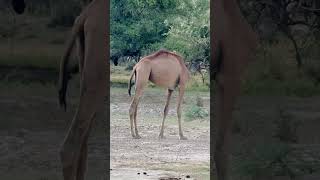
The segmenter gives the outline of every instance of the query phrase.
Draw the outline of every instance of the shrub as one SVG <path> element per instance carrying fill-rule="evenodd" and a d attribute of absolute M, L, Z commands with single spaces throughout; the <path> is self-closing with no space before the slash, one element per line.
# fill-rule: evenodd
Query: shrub
<path fill-rule="evenodd" d="M 197 119 L 204 119 L 204 118 L 209 116 L 208 112 L 203 108 L 198 106 L 199 105 L 192 105 L 187 111 L 185 115 L 186 116 L 185 120 L 187 121 L 191 121 Z"/>

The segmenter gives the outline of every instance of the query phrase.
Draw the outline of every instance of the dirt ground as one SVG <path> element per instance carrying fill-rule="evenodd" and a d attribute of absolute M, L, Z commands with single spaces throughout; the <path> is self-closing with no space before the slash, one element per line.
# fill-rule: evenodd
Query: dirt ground
<path fill-rule="evenodd" d="M 140 139 L 133 139 L 130 133 L 130 129 L 128 115 L 131 98 L 128 97 L 126 89 L 116 88 L 111 89 L 111 141 L 111 179 L 157 179 L 161 178 L 192 179 L 209 179 L 210 140 L 209 121 L 209 117 L 201 121 L 197 120 L 189 122 L 182 121 L 184 134 L 189 140 L 179 140 L 176 110 L 176 100 L 177 92 L 174 93 L 166 123 L 165 134 L 166 138 L 161 140 L 158 139 L 165 101 L 165 90 L 153 89 L 147 89 L 139 105 L 138 116 L 138 129 L 142 138 Z M 195 99 L 196 95 L 201 96 L 204 102 L 204 107 L 209 111 L 209 103 L 210 97 L 208 93 L 187 92 L 183 106 L 184 112 L 188 105 L 195 103 Z"/>
<path fill-rule="evenodd" d="M 1 84 L 0 91 L 0 179 L 7 180 L 61 180 L 62 176 L 59 155 L 59 149 L 75 110 L 78 99 L 76 88 L 71 89 L 71 96 L 68 103 L 69 106 L 66 112 L 59 108 L 56 93 L 56 88 L 52 85 L 32 84 L 26 85 L 11 83 L 9 84 Z M 105 166 L 107 162 L 105 129 L 103 127 L 103 115 L 100 115 L 96 121 L 95 128 L 89 140 L 89 165 L 87 179 L 98 180 L 106 180 L 106 171 Z"/>
<path fill-rule="evenodd" d="M 138 121 L 139 131 L 142 139 L 137 140 L 131 138 L 129 127 L 128 110 L 130 99 L 126 93 L 126 89 L 112 88 L 111 96 L 111 179 L 164 179 L 173 178 L 205 180 L 209 178 L 209 120 L 196 120 L 189 122 L 183 121 L 184 134 L 189 140 L 179 141 L 177 121 L 175 111 L 176 93 L 173 98 L 165 130 L 166 139 L 158 140 L 159 127 L 161 123 L 165 92 L 157 89 L 147 90 L 141 102 L 138 114 Z M 58 108 L 55 87 L 51 85 L 32 84 L 26 85 L 11 83 L 0 85 L 0 175 L 1 179 L 17 180 L 22 178 L 26 180 L 55 180 L 62 179 L 58 150 L 74 112 L 78 99 L 77 87 L 71 85 L 69 103 L 70 109 L 66 112 Z M 307 164 L 314 163 L 313 174 L 296 177 L 300 180 L 314 180 L 320 178 L 314 174 L 319 172 L 316 167 L 320 167 L 320 136 L 319 132 L 320 122 L 319 108 L 320 104 L 320 97 L 298 98 L 292 97 L 242 96 L 235 109 L 235 141 L 232 160 L 245 147 L 250 148 L 261 142 L 268 144 L 269 139 L 274 136 L 275 128 L 274 121 L 285 116 L 302 122 L 297 131 L 297 141 L 294 145 L 303 151 L 312 153 L 306 154 Z M 89 162 L 88 179 L 106 180 L 106 141 L 103 115 L 97 117 L 97 119 L 93 132 L 89 140 Z M 186 92 L 183 114 L 197 95 L 204 99 L 204 107 L 209 108 L 209 93 Z"/>

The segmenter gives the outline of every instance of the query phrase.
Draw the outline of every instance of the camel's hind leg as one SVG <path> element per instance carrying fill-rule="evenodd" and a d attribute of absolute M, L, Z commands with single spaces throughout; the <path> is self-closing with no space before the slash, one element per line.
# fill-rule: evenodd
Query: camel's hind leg
<path fill-rule="evenodd" d="M 150 73 L 150 69 L 147 67 L 136 68 L 136 87 L 135 94 L 130 106 L 129 113 L 130 119 L 131 133 L 132 137 L 137 139 L 141 138 L 139 134 L 138 135 L 137 124 L 137 113 L 138 105 L 144 89 L 147 84 L 149 77 Z M 134 131 L 133 129 L 134 126 Z"/>
<path fill-rule="evenodd" d="M 179 135 L 181 140 L 187 140 L 187 139 L 184 135 L 183 137 L 183 133 L 181 123 L 181 104 L 182 102 L 185 89 L 185 86 L 181 84 L 179 88 L 179 93 L 177 105 L 177 113 L 178 119 L 179 131 Z"/>
<path fill-rule="evenodd" d="M 164 110 L 164 114 L 162 123 L 160 132 L 159 137 L 160 139 L 164 138 L 164 123 L 169 110 L 169 104 L 170 100 L 173 90 L 169 89 L 167 91 L 167 98 Z"/>
<path fill-rule="evenodd" d="M 85 50 L 84 56 L 85 54 L 83 69 L 82 68 L 81 85 L 80 100 L 76 114 L 74 117 L 70 128 L 61 148 L 60 154 L 63 170 L 63 175 L 65 180 L 77 180 L 82 178 L 85 173 L 87 158 L 86 152 L 87 150 L 87 142 L 90 131 L 90 128 L 96 112 L 101 111 L 104 103 L 104 100 L 108 92 L 107 85 L 107 81 L 109 76 L 106 71 L 107 63 L 104 56 L 100 56 L 105 48 L 104 41 L 93 41 L 93 39 L 102 39 L 99 35 L 104 33 L 89 30 L 86 31 Z M 93 37 L 97 34 L 98 38 Z"/>

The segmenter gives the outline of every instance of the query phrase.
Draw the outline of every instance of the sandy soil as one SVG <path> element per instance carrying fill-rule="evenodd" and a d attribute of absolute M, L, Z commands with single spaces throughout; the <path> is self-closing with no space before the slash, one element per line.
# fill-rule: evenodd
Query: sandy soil
<path fill-rule="evenodd" d="M 143 139 L 132 140 L 129 129 L 128 110 L 130 99 L 126 94 L 126 90 L 116 89 L 111 93 L 111 179 L 175 179 L 208 179 L 209 167 L 209 124 L 207 120 L 187 122 L 183 121 L 183 128 L 188 140 L 182 142 L 178 138 L 178 130 L 175 109 L 176 94 L 173 98 L 169 115 L 166 125 L 165 133 L 166 139 L 158 141 L 159 126 L 161 122 L 164 99 L 164 91 L 156 90 L 147 91 L 141 102 L 138 117 L 139 132 Z M 1 85 L 0 92 L 0 175 L 1 179 L 17 180 L 22 178 L 26 180 L 53 180 L 62 179 L 58 150 L 74 112 L 78 99 L 77 88 L 70 89 L 69 105 L 70 109 L 66 113 L 58 108 L 55 88 L 51 85 L 26 85 L 13 84 L 6 86 Z M 241 147 L 252 148 L 257 144 L 263 142 L 267 145 L 269 138 L 273 136 L 276 129 L 275 120 L 288 117 L 301 122 L 297 130 L 297 143 L 293 145 L 305 153 L 306 164 L 314 164 L 313 174 L 296 177 L 300 180 L 320 179 L 316 173 L 320 171 L 315 167 L 320 167 L 320 136 L 319 132 L 320 122 L 319 108 L 320 104 L 320 97 L 301 98 L 285 97 L 245 96 L 240 98 L 235 110 L 235 142 L 233 150 L 233 158 L 242 151 Z M 105 121 L 102 117 L 98 116 L 92 135 L 89 140 L 89 164 L 88 179 L 99 180 L 106 179 L 106 140 L 104 125 Z M 205 93 L 200 94 L 188 92 L 183 105 L 185 111 L 189 104 L 193 103 L 197 94 L 204 98 L 204 107 L 209 108 L 209 96 Z M 286 180 L 286 176 L 280 180 Z"/>
<path fill-rule="evenodd" d="M 130 129 L 128 115 L 128 111 L 130 103 L 130 98 L 126 97 L 126 90 L 116 89 L 112 89 L 111 94 L 111 166 L 112 169 L 111 174 L 111 179 L 157 179 L 161 178 L 166 179 L 172 178 L 181 179 L 209 179 L 210 139 L 209 123 L 208 120 L 189 122 L 182 121 L 184 133 L 188 140 L 179 140 L 176 113 L 176 94 L 174 94 L 170 108 L 168 119 L 166 120 L 165 139 L 159 140 L 158 137 L 162 117 L 163 107 L 165 103 L 165 92 L 160 90 L 146 90 L 145 94 L 139 105 L 138 118 L 138 128 L 142 139 L 133 139 L 130 134 Z M 184 106 L 185 107 L 192 103 L 197 93 L 190 93 L 186 95 Z M 201 95 L 204 100 L 205 108 L 209 109 L 209 93 L 202 93 Z"/>
<path fill-rule="evenodd" d="M 62 176 L 59 155 L 59 148 L 65 135 L 68 126 L 71 120 L 76 107 L 77 99 L 76 93 L 70 93 L 74 95 L 69 100 L 69 108 L 66 113 L 58 107 L 55 89 L 52 85 L 47 86 L 39 85 L 30 86 L 22 85 L 10 85 L 7 87 L 1 86 L 0 91 L 0 179 L 7 180 L 18 180 L 22 179 L 29 180 L 61 180 Z M 104 180 L 106 177 L 106 171 L 105 166 L 107 162 L 106 149 L 106 138 L 102 124 L 103 120 L 100 115 L 95 124 L 95 129 L 89 140 L 89 165 L 87 178 L 94 180 Z"/>

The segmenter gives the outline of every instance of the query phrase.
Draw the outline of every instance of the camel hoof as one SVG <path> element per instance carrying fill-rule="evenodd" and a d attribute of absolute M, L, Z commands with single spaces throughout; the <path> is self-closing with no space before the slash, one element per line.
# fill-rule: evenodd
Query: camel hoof
<path fill-rule="evenodd" d="M 180 136 L 180 140 L 186 140 L 188 139 L 184 136 Z"/>

